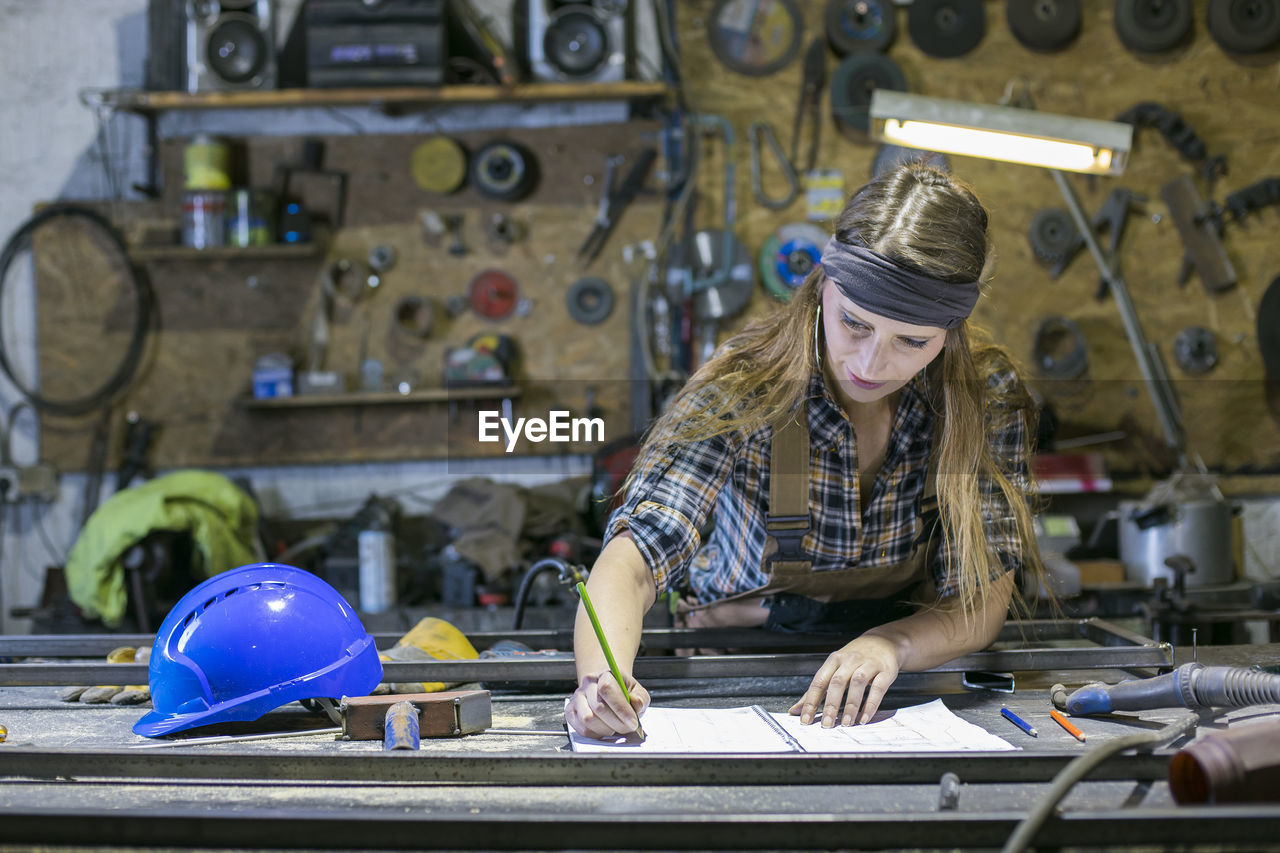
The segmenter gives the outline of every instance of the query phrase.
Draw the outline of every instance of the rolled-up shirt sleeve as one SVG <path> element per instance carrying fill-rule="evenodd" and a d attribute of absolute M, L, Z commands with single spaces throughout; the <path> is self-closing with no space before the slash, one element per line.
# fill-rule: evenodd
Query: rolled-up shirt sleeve
<path fill-rule="evenodd" d="M 688 444 L 658 443 L 638 459 L 631 485 L 622 503 L 611 515 L 605 533 L 605 543 L 623 531 L 629 531 L 652 574 L 659 594 L 680 585 L 691 561 L 701 544 L 700 531 L 706 522 L 733 465 L 734 440 L 727 434 Z"/>

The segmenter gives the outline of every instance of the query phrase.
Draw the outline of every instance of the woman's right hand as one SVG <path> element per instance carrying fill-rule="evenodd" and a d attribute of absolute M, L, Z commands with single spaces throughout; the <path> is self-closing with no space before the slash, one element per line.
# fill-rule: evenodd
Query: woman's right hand
<path fill-rule="evenodd" d="M 598 739 L 620 734 L 625 735 L 635 731 L 639 723 L 639 717 L 651 702 L 648 691 L 629 674 L 623 675 L 632 703 L 628 705 L 622 689 L 610 670 L 606 668 L 598 673 L 582 676 L 578 687 L 571 696 L 565 710 L 566 720 L 575 731 L 584 736 Z"/>

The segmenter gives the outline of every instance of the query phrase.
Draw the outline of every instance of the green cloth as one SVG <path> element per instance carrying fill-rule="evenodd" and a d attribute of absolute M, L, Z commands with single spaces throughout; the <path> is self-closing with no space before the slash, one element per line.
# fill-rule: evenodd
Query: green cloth
<path fill-rule="evenodd" d="M 174 472 L 114 494 L 93 513 L 81 531 L 67 559 L 66 576 L 70 598 L 81 608 L 87 618 L 97 618 L 110 628 L 119 624 L 126 611 L 127 598 L 125 572 L 121 559 L 131 546 L 153 531 L 189 531 L 194 542 L 192 575 L 207 577 L 258 560 L 257 531 L 258 512 L 251 498 L 228 478 L 208 471 L 187 470 Z"/>

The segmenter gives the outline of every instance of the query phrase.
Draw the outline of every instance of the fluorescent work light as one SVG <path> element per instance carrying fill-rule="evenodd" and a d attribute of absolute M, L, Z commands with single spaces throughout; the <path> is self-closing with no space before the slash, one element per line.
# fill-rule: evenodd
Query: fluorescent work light
<path fill-rule="evenodd" d="M 879 89 L 873 91 L 870 107 L 871 135 L 894 145 L 1083 173 L 1119 175 L 1123 172 L 1132 143 L 1133 126 L 1125 123 L 1068 117 L 1024 109 L 976 104 Z"/>

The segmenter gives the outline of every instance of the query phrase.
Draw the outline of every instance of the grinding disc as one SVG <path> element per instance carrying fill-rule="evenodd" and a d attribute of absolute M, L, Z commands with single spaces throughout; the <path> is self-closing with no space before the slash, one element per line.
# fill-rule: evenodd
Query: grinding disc
<path fill-rule="evenodd" d="M 419 338 L 429 337 L 434 318 L 434 309 L 432 303 L 427 299 L 414 295 L 402 297 L 397 302 L 393 310 L 394 327 L 409 336 Z"/>
<path fill-rule="evenodd" d="M 1055 263 L 1065 260 L 1075 247 L 1079 234 L 1077 227 L 1067 211 L 1055 208 L 1046 208 L 1036 212 L 1032 218 L 1028 231 L 1028 239 L 1034 254 L 1043 261 Z"/>
<path fill-rule="evenodd" d="M 515 279 L 501 270 L 489 269 L 476 274 L 468 283 L 467 298 L 473 311 L 479 316 L 495 321 L 507 318 L 514 312 L 519 302 L 519 289 Z"/>
<path fill-rule="evenodd" d="M 1192 0 L 1116 0 L 1114 16 L 1114 26 L 1121 41 L 1132 51 L 1140 53 L 1157 53 L 1173 49 L 1188 36 L 1192 28 Z"/>
<path fill-rule="evenodd" d="M 891 44 L 896 34 L 897 27 L 896 8 L 890 0 L 828 0 L 825 10 L 825 31 L 828 43 L 835 54 L 841 58 L 859 51 L 883 51 Z"/>
<path fill-rule="evenodd" d="M 434 136 L 419 144 L 412 152 L 410 167 L 415 182 L 423 190 L 436 193 L 452 193 L 461 187 L 465 181 L 467 173 L 467 161 L 465 152 L 460 144 L 444 136 Z"/>
<path fill-rule="evenodd" d="M 832 74 L 830 85 L 830 94 L 832 113 L 837 125 L 843 129 L 866 135 L 869 131 L 869 110 L 872 94 L 875 89 L 907 92 L 906 76 L 900 66 L 887 56 L 872 52 L 854 53 L 841 61 Z"/>
<path fill-rule="evenodd" d="M 473 184 L 482 195 L 497 200 L 512 202 L 526 197 L 533 189 L 537 182 L 537 164 L 531 152 L 523 146 L 510 140 L 496 140 L 486 144 L 477 151 L 471 163 L 471 179 Z"/>
<path fill-rule="evenodd" d="M 609 317 L 615 305 L 615 296 L 612 288 L 604 279 L 588 277 L 579 280 L 570 287 L 566 297 L 567 308 L 574 320 L 584 325 L 597 325 Z"/>
<path fill-rule="evenodd" d="M 1260 302 L 1257 315 L 1257 333 L 1258 343 L 1268 379 L 1274 382 L 1280 382 L 1280 275 L 1269 285 Z"/>
<path fill-rule="evenodd" d="M 790 300 L 795 290 L 802 285 L 812 269 L 819 263 L 822 249 L 830 235 L 818 227 L 808 223 L 793 223 L 781 227 L 764 242 L 760 255 L 759 264 L 765 289 L 778 300 L 785 302 Z"/>
<path fill-rule="evenodd" d="M 1280 4 L 1275 0 L 1209 0 L 1207 23 L 1209 31 L 1214 40 L 1224 51 L 1244 54 L 1266 52 L 1280 44 Z"/>
<path fill-rule="evenodd" d="M 1036 51 L 1053 52 L 1065 49 L 1078 35 L 1081 27 L 1082 11 L 1080 0 L 1007 0 L 1006 15 L 1010 31 L 1023 46 Z"/>
<path fill-rule="evenodd" d="M 912 40 L 920 50 L 931 56 L 941 58 L 952 58 L 961 56 L 973 50 L 981 41 L 985 34 L 985 11 L 982 0 L 913 0 L 908 11 L 908 30 Z"/>
<path fill-rule="evenodd" d="M 803 19 L 795 0 L 717 0 L 710 13 L 707 31 L 712 50 L 717 59 L 730 70 L 749 76 L 764 76 L 777 72 L 791 62 L 800 50 L 803 33 Z"/>
<path fill-rule="evenodd" d="M 1175 361 L 1184 371 L 1194 374 L 1202 374 L 1211 370 L 1218 364 L 1219 356 L 1215 334 L 1209 329 L 1202 326 L 1191 326 L 1182 330 L 1174 337 L 1173 350 Z"/>
<path fill-rule="evenodd" d="M 913 161 L 920 161 L 950 174 L 950 162 L 946 155 L 938 152 L 886 144 L 880 145 L 873 160 L 871 177 L 875 178 L 900 166 Z"/>

